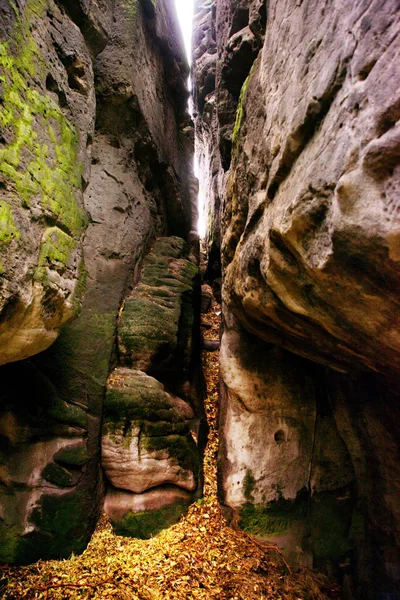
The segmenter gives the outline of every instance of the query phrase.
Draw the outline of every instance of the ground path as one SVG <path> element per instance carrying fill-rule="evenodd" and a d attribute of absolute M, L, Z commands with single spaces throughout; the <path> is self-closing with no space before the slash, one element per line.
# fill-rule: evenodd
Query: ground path
<path fill-rule="evenodd" d="M 39 562 L 27 567 L 0 567 L 0 597 L 9 600 L 32 599 L 65 599 L 177 600 L 326 600 L 340 597 L 336 588 L 327 584 L 324 578 L 307 571 L 288 570 L 278 553 L 273 550 L 267 550 L 245 533 L 231 529 L 227 526 L 217 500 L 216 459 L 218 445 L 217 420 L 218 394 L 218 352 L 204 352 L 203 363 L 207 384 L 206 409 L 210 427 L 210 434 L 205 456 L 204 469 L 205 481 L 204 498 L 191 506 L 187 515 L 176 525 L 149 540 L 139 540 L 116 536 L 105 519 L 98 526 L 87 549 L 81 556 L 62 561 Z M 217 339 L 219 332 L 219 307 L 214 303 L 213 310 L 203 318 L 212 327 L 203 334 L 209 339 Z"/>

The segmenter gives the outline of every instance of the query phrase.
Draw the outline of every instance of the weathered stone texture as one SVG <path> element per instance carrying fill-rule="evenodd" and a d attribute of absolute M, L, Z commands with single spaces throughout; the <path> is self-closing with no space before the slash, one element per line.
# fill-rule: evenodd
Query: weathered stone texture
<path fill-rule="evenodd" d="M 108 382 L 103 423 L 102 454 L 102 464 L 107 478 L 114 487 L 138 493 L 165 484 L 172 484 L 192 492 L 197 486 L 198 457 L 196 448 L 190 433 L 190 422 L 195 420 L 195 416 L 189 405 L 165 392 L 163 385 L 153 378 L 140 371 L 118 368 L 111 375 Z"/>
<path fill-rule="evenodd" d="M 194 66 L 197 132 L 203 184 L 215 216 L 209 223 L 210 273 L 221 245 L 225 330 L 221 348 L 223 380 L 220 473 L 222 502 L 238 513 L 241 525 L 256 534 L 277 539 L 271 520 L 278 521 L 281 541 L 291 556 L 329 572 L 335 572 L 359 598 L 379 598 L 388 593 L 396 598 L 400 580 L 398 459 L 399 415 L 397 392 L 400 368 L 398 303 L 400 274 L 398 265 L 399 223 L 397 211 L 399 186 L 399 3 L 371 1 L 344 6 L 341 2 L 258 2 L 221 0 L 214 5 L 199 2 Z M 291 394 L 293 381 L 306 376 L 310 390 L 305 414 L 303 393 Z M 297 433 L 302 424 L 313 432 L 313 444 L 299 448 Z M 215 69 L 215 89 L 206 86 L 214 53 L 218 58 Z M 253 381 L 262 389 L 260 404 L 254 409 Z M 287 429 L 275 422 L 277 411 L 287 420 Z M 294 448 L 299 467 L 291 475 Z M 279 451 L 289 470 L 284 472 L 278 460 Z M 243 455 L 234 447 L 240 438 Z"/>
<path fill-rule="evenodd" d="M 195 258 L 189 254 L 190 248 L 181 237 L 158 238 L 149 256 L 145 258 L 140 282 L 125 301 L 118 325 L 118 351 L 121 364 L 144 371 L 162 380 L 176 393 L 184 397 L 190 395 L 189 372 L 193 354 L 193 345 L 192 332 L 195 319 L 194 308 L 194 301 L 199 299 L 198 269 Z"/>
<path fill-rule="evenodd" d="M 204 433 L 204 420 L 196 366 L 199 362 L 199 333 L 200 289 L 196 260 L 190 252 L 190 247 L 183 239 L 175 237 L 157 239 L 152 250 L 144 260 L 140 281 L 125 301 L 118 323 L 118 355 L 121 366 L 114 370 L 108 380 L 103 422 L 102 463 L 108 483 L 106 510 L 116 530 L 126 535 L 138 535 L 148 537 L 178 519 L 187 508 L 189 502 L 201 494 L 202 471 L 200 465 Z M 183 502 L 181 490 L 186 492 Z M 128 491 L 133 497 L 128 502 Z M 154 520 L 150 517 L 154 509 Z"/>
<path fill-rule="evenodd" d="M 394 3 L 358 6 L 344 15 L 336 8 L 310 2 L 293 9 L 270 4 L 268 35 L 262 52 L 253 69 L 244 93 L 238 117 L 231 182 L 226 198 L 224 252 L 226 273 L 225 300 L 250 328 L 269 341 L 283 337 L 286 347 L 339 370 L 368 369 L 395 376 L 399 373 L 399 325 L 397 317 L 399 271 L 396 248 L 398 231 L 396 201 L 398 153 L 396 143 L 399 95 L 398 48 L 394 37 L 399 25 Z M 292 50 L 297 46 L 302 49 L 297 54 Z"/>
<path fill-rule="evenodd" d="M 190 494 L 179 488 L 172 486 L 165 486 L 152 489 L 142 494 L 134 494 L 120 490 L 110 490 L 106 496 L 104 508 L 117 534 L 132 537 L 146 539 L 158 533 L 163 529 L 176 523 L 192 501 Z"/>
<path fill-rule="evenodd" d="M 142 261 L 157 237 L 172 233 L 188 238 L 191 227 L 195 186 L 192 168 L 193 129 L 187 112 L 186 65 L 171 1 L 98 1 L 60 2 L 29 0 L 24 7 L 17 2 L 15 12 L 3 2 L 0 12 L 9 41 L 1 46 L 0 66 L 17 89 L 22 104 L 0 86 L 4 101 L 0 108 L 2 129 L 0 151 L 0 176 L 5 178 L 5 197 L 0 209 L 5 237 L 1 244 L 5 309 L 3 313 L 1 350 L 8 353 L 3 362 L 20 359 L 45 349 L 57 338 L 61 324 L 80 311 L 79 318 L 65 326 L 53 346 L 28 360 L 2 366 L 2 391 L 0 395 L 0 561 L 28 562 L 43 558 L 64 557 L 84 549 L 94 528 L 105 493 L 100 461 L 101 417 L 108 376 L 116 365 L 117 318 L 124 299 L 138 283 Z M 25 115 L 18 130 L 3 122 L 9 108 L 16 115 Z M 29 137 L 25 151 L 15 139 L 17 133 Z M 151 502 L 140 505 L 139 510 L 151 509 Z M 16 351 L 8 340 L 19 343 Z"/>
<path fill-rule="evenodd" d="M 1 103 L 0 114 L 1 133 L 0 170 L 1 185 L 0 216 L 1 287 L 0 296 L 0 364 L 21 359 L 46 349 L 56 338 L 62 325 L 77 314 L 82 300 L 82 277 L 83 263 L 81 241 L 87 222 L 82 200 L 82 189 L 89 172 L 90 157 L 87 149 L 93 136 L 95 103 L 92 60 L 81 32 L 54 1 L 30 1 L 23 4 L 16 3 L 15 10 L 5 7 L 0 14 L 1 41 L 0 52 L 1 83 L 0 90 Z"/>

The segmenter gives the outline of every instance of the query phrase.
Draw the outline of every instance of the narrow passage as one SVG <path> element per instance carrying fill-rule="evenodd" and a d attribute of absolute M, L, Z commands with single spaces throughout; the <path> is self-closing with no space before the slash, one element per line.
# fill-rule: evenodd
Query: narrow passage
<path fill-rule="evenodd" d="M 69 560 L 41 562 L 25 567 L 0 566 L 0 597 L 8 600 L 37 599 L 45 600 L 71 598 L 88 599 L 147 600 L 212 600 L 324 600 L 341 598 L 340 591 L 323 577 L 308 571 L 286 566 L 278 552 L 267 548 L 244 532 L 234 530 L 227 526 L 217 499 L 217 463 L 218 437 L 217 422 L 219 373 L 219 351 L 203 353 L 203 366 L 207 384 L 206 409 L 210 430 L 204 461 L 204 498 L 190 507 L 187 515 L 176 525 L 149 540 L 141 540 L 121 537 L 114 534 L 109 523 L 104 518 L 99 524 L 86 551 L 80 556 L 72 556 Z M 214 340 L 219 337 L 220 308 L 214 300 L 211 311 L 203 317 L 203 322 L 212 327 L 203 330 L 205 339 Z"/>

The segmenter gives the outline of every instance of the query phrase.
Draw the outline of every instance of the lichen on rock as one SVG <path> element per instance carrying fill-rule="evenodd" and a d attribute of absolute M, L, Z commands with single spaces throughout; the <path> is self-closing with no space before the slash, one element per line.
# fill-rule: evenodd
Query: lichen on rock
<path fill-rule="evenodd" d="M 61 90 L 58 96 L 50 91 L 48 80 L 57 81 L 49 72 L 55 69 L 49 58 L 52 49 L 44 47 L 43 41 L 49 34 L 43 25 L 45 17 L 58 11 L 51 2 L 29 0 L 21 15 L 14 6 L 14 23 L 5 30 L 10 39 L 0 42 L 0 90 L 1 95 L 0 122 L 2 144 L 0 148 L 0 179 L 2 184 L 1 217 L 2 241 L 0 248 L 2 271 L 0 302 L 3 318 L 0 330 L 3 350 L 0 359 L 1 364 L 28 356 L 47 348 L 58 335 L 61 325 L 75 316 L 80 308 L 82 291 L 78 282 L 82 260 L 81 239 L 88 222 L 82 203 L 81 137 L 85 133 L 76 126 L 60 102 Z M 57 265 L 49 257 L 49 239 L 58 248 Z M 52 235 L 45 229 L 50 222 L 52 227 Z M 60 270 L 60 259 L 63 259 L 64 269 Z"/>

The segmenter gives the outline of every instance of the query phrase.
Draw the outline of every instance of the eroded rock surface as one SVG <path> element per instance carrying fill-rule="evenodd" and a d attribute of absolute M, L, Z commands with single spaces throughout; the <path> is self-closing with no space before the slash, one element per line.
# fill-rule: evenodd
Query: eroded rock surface
<path fill-rule="evenodd" d="M 76 315 L 81 305 L 82 293 L 83 260 L 81 241 L 88 221 L 83 207 L 82 190 L 89 174 L 90 155 L 89 148 L 93 134 L 95 113 L 95 100 L 92 59 L 82 33 L 55 2 L 31 1 L 23 4 L 17 2 L 14 13 L 10 5 L 2 10 L 0 63 L 1 75 L 1 134 L 0 167 L 1 189 L 0 212 L 1 288 L 0 297 L 0 364 L 22 359 L 46 349 L 56 338 L 62 325 Z"/>
<path fill-rule="evenodd" d="M 173 397 L 165 391 L 162 384 L 142 372 L 119 368 L 111 374 L 108 382 L 103 423 L 102 454 L 102 464 L 108 479 L 114 487 L 139 493 L 157 486 L 170 483 L 189 491 L 196 489 L 197 461 L 197 453 L 190 431 L 190 421 L 195 419 L 189 404 L 180 409 L 181 400 L 174 401 Z"/>
<path fill-rule="evenodd" d="M 396 247 L 398 231 L 396 201 L 398 152 L 396 148 L 399 94 L 398 47 L 393 38 L 398 27 L 398 18 L 393 5 L 370 4 L 367 8 L 356 7 L 340 19 L 335 9 L 311 3 L 295 8 L 270 6 L 268 39 L 252 71 L 244 92 L 238 118 L 232 182 L 226 198 L 224 247 L 225 273 L 225 300 L 248 326 L 269 341 L 284 336 L 285 347 L 340 370 L 368 369 L 395 376 L 399 375 L 399 324 L 397 318 L 399 270 Z M 301 41 L 302 50 L 295 56 L 291 49 Z M 305 20 L 301 33 L 298 20 Z"/>
<path fill-rule="evenodd" d="M 196 260 L 190 252 L 190 246 L 181 238 L 175 236 L 157 239 L 152 250 L 144 261 L 140 281 L 125 301 L 118 323 L 118 355 L 121 366 L 114 370 L 108 380 L 104 411 L 102 446 L 102 464 L 109 483 L 105 507 L 116 530 L 127 535 L 149 536 L 156 533 L 162 525 L 167 526 L 176 521 L 187 508 L 189 501 L 201 495 L 201 469 L 200 464 L 204 432 L 204 421 L 196 371 L 199 348 L 199 331 L 200 289 Z M 156 505 L 153 527 L 150 512 L 155 501 Z M 128 502 L 128 491 L 133 497 Z"/>
<path fill-rule="evenodd" d="M 195 317 L 194 308 L 195 296 L 198 304 L 199 287 L 198 282 L 198 268 L 195 257 L 189 255 L 190 248 L 181 237 L 159 238 L 151 252 L 144 261 L 141 279 L 139 284 L 125 301 L 118 326 L 118 348 L 121 364 L 144 371 L 169 382 L 170 387 L 178 394 L 184 396 L 190 394 L 189 371 L 193 353 L 192 331 Z"/>
<path fill-rule="evenodd" d="M 399 138 L 399 3 L 367 2 L 344 8 L 338 2 L 268 2 L 221 0 L 215 3 L 197 3 L 194 61 L 196 126 L 203 183 L 212 216 L 209 220 L 210 277 L 217 277 L 218 251 L 221 247 L 225 328 L 221 349 L 224 385 L 222 423 L 223 450 L 220 464 L 221 498 L 250 532 L 267 537 L 283 534 L 280 541 L 292 557 L 339 575 L 349 598 L 379 598 L 386 594 L 397 598 L 400 578 L 398 461 L 400 417 L 397 400 L 400 364 L 398 307 L 399 289 L 398 242 Z M 292 394 L 293 381 L 306 376 L 310 388 L 305 411 L 303 393 Z M 299 445 L 298 430 L 313 431 L 313 444 Z M 261 389 L 259 403 L 254 396 L 254 381 Z M 290 466 L 295 455 L 298 466 L 292 474 Z M 237 439 L 242 441 L 243 454 L 236 450 Z M 278 428 L 277 413 L 286 425 Z"/>
<path fill-rule="evenodd" d="M 220 427 L 221 444 L 219 460 L 221 493 L 232 518 L 247 531 L 263 539 L 273 541 L 283 547 L 290 564 L 302 564 L 338 574 L 337 563 L 348 566 L 348 557 L 355 544 L 350 528 L 352 515 L 357 503 L 354 493 L 355 475 L 350 453 L 338 430 L 331 406 L 326 399 L 327 387 L 324 372 L 306 360 L 249 334 L 225 309 L 225 322 L 221 353 L 221 373 L 224 384 L 222 389 Z"/>
<path fill-rule="evenodd" d="M 157 237 L 173 234 L 188 238 L 194 213 L 193 194 L 197 188 L 192 169 L 193 129 L 187 112 L 186 65 L 172 1 L 107 2 L 33 0 L 26 3 L 2 3 L 0 19 L 9 38 L 1 47 L 0 66 L 15 89 L 12 95 L 0 85 L 1 105 L 0 175 L 2 179 L 0 213 L 4 215 L 4 241 L 1 245 L 5 310 L 3 314 L 1 350 L 12 364 L 3 366 L 0 399 L 0 561 L 29 562 L 39 559 L 66 557 L 85 548 L 93 530 L 104 498 L 104 485 L 100 462 L 101 419 L 108 375 L 116 366 L 117 318 L 125 298 L 137 284 L 142 262 Z M 61 324 L 79 312 L 79 318 L 64 327 L 56 342 L 42 353 L 58 335 Z M 18 126 L 9 123 L 10 116 L 23 116 Z M 85 264 L 81 261 L 83 229 Z M 185 500 L 192 496 L 182 489 Z M 163 507 L 169 503 L 168 490 Z M 41 352 L 27 360 L 17 360 Z"/>

